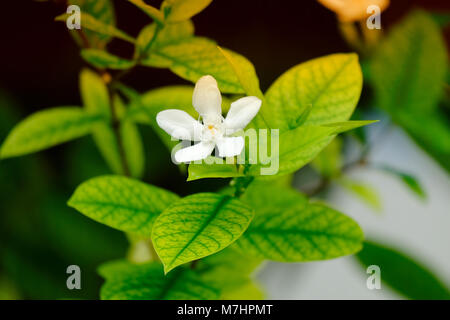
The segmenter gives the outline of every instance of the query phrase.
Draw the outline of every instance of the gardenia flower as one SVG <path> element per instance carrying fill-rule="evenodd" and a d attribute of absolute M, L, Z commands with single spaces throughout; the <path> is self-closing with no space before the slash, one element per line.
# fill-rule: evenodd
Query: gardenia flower
<path fill-rule="evenodd" d="M 360 21 L 371 15 L 367 13 L 367 8 L 372 5 L 376 5 L 380 8 L 380 12 L 385 10 L 389 5 L 389 0 L 318 0 L 320 3 L 337 14 L 340 21 L 345 22 L 349 22 Z"/>
<path fill-rule="evenodd" d="M 244 129 L 259 111 L 262 102 L 259 98 L 252 96 L 243 97 L 232 103 L 225 119 L 222 117 L 221 110 L 222 98 L 215 79 L 211 75 L 207 75 L 200 78 L 196 83 L 193 94 L 192 103 L 195 109 L 199 114 L 202 119 L 197 121 L 184 111 L 180 110 L 172 109 L 162 111 L 157 114 L 156 121 L 160 127 L 175 139 L 187 140 L 200 142 L 192 146 L 181 149 L 175 153 L 175 160 L 180 163 L 200 160 L 208 157 L 217 145 L 220 157 L 230 157 L 239 155 L 244 147 L 244 138 L 241 136 L 229 136 L 240 130 Z"/>

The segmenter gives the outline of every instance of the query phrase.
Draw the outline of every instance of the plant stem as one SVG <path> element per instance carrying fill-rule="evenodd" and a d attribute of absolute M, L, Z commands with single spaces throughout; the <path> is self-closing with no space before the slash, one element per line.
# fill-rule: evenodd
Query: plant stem
<path fill-rule="evenodd" d="M 246 176 L 242 177 L 238 177 L 232 180 L 233 183 L 235 188 L 234 197 L 239 198 L 245 191 L 250 184 L 254 179 L 254 177 L 252 176 Z"/>
<path fill-rule="evenodd" d="M 131 176 L 130 170 L 126 156 L 122 138 L 121 133 L 121 123 L 118 117 L 114 103 L 114 91 L 109 82 L 108 84 L 108 89 L 110 101 L 110 106 L 112 121 L 112 129 L 114 133 L 116 140 L 123 172 L 124 176 Z"/>
<path fill-rule="evenodd" d="M 195 269 L 199 261 L 200 260 L 195 260 L 191 262 L 190 267 L 191 269 Z"/>

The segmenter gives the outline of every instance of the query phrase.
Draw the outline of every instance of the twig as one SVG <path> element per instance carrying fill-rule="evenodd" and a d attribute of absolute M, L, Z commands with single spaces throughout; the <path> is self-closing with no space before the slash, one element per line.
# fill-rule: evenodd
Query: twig
<path fill-rule="evenodd" d="M 121 123 L 117 115 L 116 109 L 114 105 L 114 91 L 109 83 L 108 88 L 110 102 L 110 106 L 112 121 L 112 127 L 116 140 L 118 148 L 121 163 L 123 170 L 124 176 L 131 176 L 130 171 L 124 148 L 123 141 L 121 134 Z"/>
<path fill-rule="evenodd" d="M 195 269 L 198 264 L 199 260 L 195 260 L 191 262 L 190 267 L 191 269 Z"/>

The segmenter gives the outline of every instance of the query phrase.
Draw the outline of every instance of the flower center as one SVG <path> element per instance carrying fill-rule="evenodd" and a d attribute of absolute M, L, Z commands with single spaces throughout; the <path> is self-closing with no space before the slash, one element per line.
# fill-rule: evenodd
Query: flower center
<path fill-rule="evenodd" d="M 222 125 L 219 121 L 218 123 L 213 123 L 215 124 L 209 123 L 204 125 L 202 135 L 202 140 L 207 141 L 213 141 L 218 139 L 222 137 L 223 135 Z"/>

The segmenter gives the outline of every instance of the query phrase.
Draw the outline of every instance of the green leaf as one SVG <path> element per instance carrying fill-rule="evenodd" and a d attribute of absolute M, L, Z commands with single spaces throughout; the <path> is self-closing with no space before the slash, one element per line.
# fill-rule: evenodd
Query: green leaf
<path fill-rule="evenodd" d="M 218 47 L 218 49 L 220 52 L 226 59 L 232 68 L 246 94 L 250 96 L 256 96 L 260 98 L 264 97 L 260 89 L 259 84 L 259 80 L 256 74 L 254 67 L 250 61 L 239 55 L 229 50 Z"/>
<path fill-rule="evenodd" d="M 378 194 L 376 190 L 371 187 L 370 185 L 354 181 L 347 178 L 342 178 L 336 181 L 342 186 L 357 196 L 376 211 L 382 211 L 382 206 L 381 201 Z"/>
<path fill-rule="evenodd" d="M 155 37 L 156 26 L 155 24 L 151 24 L 143 28 L 139 34 L 136 41 L 136 45 L 137 49 L 141 52 L 145 52 L 151 42 L 153 41 L 152 48 L 161 47 L 179 42 L 184 39 L 192 37 L 194 33 L 194 24 L 189 20 L 185 21 L 166 25 L 160 29 L 157 35 Z M 157 37 L 154 39 L 152 38 Z"/>
<path fill-rule="evenodd" d="M 81 27 L 92 31 L 102 35 L 114 37 L 134 44 L 135 39 L 128 35 L 124 32 L 116 28 L 112 25 L 106 24 L 97 19 L 85 12 L 81 12 Z M 70 15 L 68 14 L 63 14 L 56 17 L 54 21 L 60 21 L 65 22 Z"/>
<path fill-rule="evenodd" d="M 320 125 L 328 123 L 345 121 L 349 119 L 360 97 L 362 86 L 362 75 L 357 54 L 334 54 L 312 60 L 293 67 L 276 80 L 266 93 L 266 114 L 271 114 L 271 118 L 265 117 L 271 128 L 278 128 L 282 131 L 298 128 L 298 121 L 306 109 L 313 105 L 310 113 L 303 125 Z"/>
<path fill-rule="evenodd" d="M 198 274 L 193 271 L 186 268 L 181 268 L 168 275 L 164 275 L 163 269 L 161 263 L 151 263 L 135 265 L 125 261 L 114 261 L 102 265 L 99 269 L 100 275 L 106 279 L 106 283 L 102 286 L 100 295 L 103 300 L 195 300 L 217 299 L 219 296 L 219 291 L 202 280 Z"/>
<path fill-rule="evenodd" d="M 251 175 L 270 175 L 277 174 L 279 175 L 291 173 L 299 169 L 308 163 L 316 157 L 322 149 L 324 149 L 333 138 L 334 128 L 321 126 L 302 126 L 292 130 L 284 132 L 279 136 L 277 143 L 277 137 L 272 134 L 269 139 L 263 136 L 259 136 L 259 159 L 257 164 L 252 164 L 248 172 Z M 268 156 L 261 162 L 261 154 Z M 273 148 L 278 145 L 278 150 Z M 266 150 L 270 147 L 271 150 Z"/>
<path fill-rule="evenodd" d="M 266 113 L 265 107 L 265 98 L 259 87 L 259 80 L 256 73 L 255 69 L 251 62 L 244 57 L 237 54 L 229 50 L 218 47 L 218 49 L 226 59 L 230 65 L 239 81 L 246 94 L 249 96 L 256 96 L 262 100 L 262 107 L 256 116 L 252 121 L 252 124 L 257 128 L 266 128 L 268 125 L 265 119 L 265 113 L 270 119 L 271 115 Z"/>
<path fill-rule="evenodd" d="M 78 107 L 60 107 L 36 112 L 18 124 L 10 133 L 3 144 L 0 150 L 0 159 L 24 155 L 45 149 L 83 136 L 91 132 L 92 128 L 103 120 L 102 115 L 94 114 L 89 113 Z"/>
<path fill-rule="evenodd" d="M 419 197 L 422 199 L 426 199 L 426 194 L 423 188 L 417 178 L 411 175 L 390 167 L 383 166 L 380 169 L 396 177 L 401 179 L 401 180 L 405 185 L 406 186 Z"/>
<path fill-rule="evenodd" d="M 136 178 L 140 178 L 143 176 L 145 168 L 145 154 L 142 140 L 141 136 L 137 127 L 133 122 L 124 120 L 120 125 L 120 131 L 121 137 L 123 144 L 125 156 L 130 172 L 131 176 Z"/>
<path fill-rule="evenodd" d="M 248 226 L 253 216 L 253 211 L 237 199 L 224 195 L 209 193 L 199 193 L 184 198 L 176 202 L 162 213 L 155 222 L 152 234 L 152 239 L 156 251 L 164 265 L 164 269 L 166 273 L 181 264 L 207 256 L 224 249 L 239 238 Z"/>
<path fill-rule="evenodd" d="M 373 242 L 365 242 L 363 250 L 358 253 L 357 258 L 365 267 L 372 265 L 376 265 L 380 267 L 381 275 L 381 280 L 397 292 L 406 297 L 414 300 L 435 299 L 450 300 L 450 291 L 435 275 L 419 262 L 415 261 L 401 252 L 381 245 Z"/>
<path fill-rule="evenodd" d="M 264 293 L 258 285 L 251 280 L 247 280 L 247 281 L 243 283 L 238 287 L 233 290 L 227 291 L 222 294 L 221 299 L 224 300 L 264 300 Z"/>
<path fill-rule="evenodd" d="M 84 49 L 80 52 L 83 59 L 95 67 L 99 68 L 116 69 L 128 69 L 134 66 L 136 62 L 125 59 L 119 57 L 102 50 L 96 49 Z"/>
<path fill-rule="evenodd" d="M 362 231 L 355 221 L 339 212 L 322 204 L 314 203 L 309 203 L 306 197 L 291 189 L 273 186 L 269 188 L 264 184 L 253 183 L 241 199 L 255 209 L 255 217 L 248 229 L 236 243 L 242 252 L 266 259 L 285 262 L 301 262 L 330 259 L 355 253 L 361 249 L 363 240 L 363 235 Z"/>
<path fill-rule="evenodd" d="M 89 69 L 83 69 L 80 74 L 80 78 L 79 83 L 81 96 L 84 106 L 86 110 L 92 113 L 99 113 L 104 115 L 106 119 L 110 119 L 109 93 L 106 85 L 101 76 Z"/>
<path fill-rule="evenodd" d="M 166 190 L 137 181 L 129 178 L 118 176 L 104 176 L 91 179 L 85 182 L 78 187 L 67 204 L 94 220 L 125 232 L 134 233 L 138 235 L 149 236 L 151 232 L 153 224 L 157 216 L 170 204 L 177 200 L 178 196 Z"/>
<path fill-rule="evenodd" d="M 223 288 L 230 285 L 230 279 L 233 278 L 233 280 L 238 278 L 242 280 L 242 279 L 250 277 L 255 270 L 262 262 L 262 260 L 251 256 L 245 255 L 233 248 L 235 246 L 230 246 L 224 250 L 209 256 L 203 259 L 199 260 L 196 270 L 202 274 L 203 278 L 206 278 L 217 287 Z"/>
<path fill-rule="evenodd" d="M 378 122 L 378 120 L 359 120 L 357 121 L 350 121 L 338 122 L 325 124 L 322 126 L 335 128 L 335 130 L 332 134 L 337 134 L 352 130 L 358 128 Z"/>
<path fill-rule="evenodd" d="M 178 22 L 189 19 L 193 16 L 199 13 L 205 9 L 213 0 L 165 0 L 161 7 L 164 12 L 168 12 L 166 20 L 169 22 Z"/>
<path fill-rule="evenodd" d="M 78 5 L 81 10 L 81 20 L 84 14 L 88 14 L 103 24 L 108 25 L 115 26 L 115 19 L 114 8 L 113 3 L 109 0 L 68 0 L 69 4 Z M 107 34 L 102 34 L 87 30 L 84 32 L 89 42 L 89 46 L 93 48 L 102 49 L 104 48 L 111 38 L 111 36 Z M 79 44 L 83 46 L 82 40 L 76 30 L 72 30 L 71 33 Z"/>
<path fill-rule="evenodd" d="M 206 159 L 200 164 L 195 163 L 191 163 L 188 168 L 188 173 L 189 173 L 187 181 L 192 181 L 205 178 L 226 178 L 243 176 L 243 169 L 241 168 L 238 169 L 235 164 L 226 164 L 225 160 L 216 158 L 216 161 L 221 161 L 222 163 L 213 162 L 214 157 L 211 156 Z M 204 162 L 208 161 L 208 163 Z"/>
<path fill-rule="evenodd" d="M 245 293 L 249 293 L 248 300 L 255 296 L 255 299 L 260 299 L 262 294 L 252 282 L 251 279 L 252 274 L 262 261 L 253 257 L 240 253 L 231 246 L 226 249 L 215 254 L 198 261 L 196 271 L 201 274 L 202 279 L 212 286 L 220 289 L 221 293 L 221 300 L 235 296 L 240 298 Z"/>
<path fill-rule="evenodd" d="M 119 149 L 117 142 L 117 138 L 109 123 L 105 122 L 96 125 L 92 132 L 92 137 L 101 155 L 113 173 L 123 175 L 125 174 L 123 165 Z"/>
<path fill-rule="evenodd" d="M 176 43 L 158 48 L 153 48 L 152 53 L 147 59 L 142 60 L 142 64 L 147 66 L 168 68 L 177 75 L 189 81 L 196 82 L 200 77 L 208 74 L 213 76 L 217 80 L 219 88 L 223 93 L 244 93 L 245 91 L 227 60 L 217 48 L 216 43 L 208 39 L 199 37 L 191 37 Z M 239 56 L 235 52 L 234 56 Z M 246 59 L 242 57 L 238 59 Z"/>
<path fill-rule="evenodd" d="M 139 8 L 154 20 L 160 24 L 164 24 L 164 15 L 161 11 L 154 7 L 145 3 L 143 0 L 128 0 L 132 3 Z"/>
<path fill-rule="evenodd" d="M 439 28 L 430 16 L 422 11 L 413 11 L 400 23 L 394 27 L 386 39 L 379 47 L 371 63 L 371 72 L 376 98 L 380 107 L 387 111 L 396 123 L 403 127 L 406 131 L 418 144 L 441 164 L 445 169 L 450 170 L 450 124 L 447 118 L 438 108 L 438 103 L 443 92 L 443 86 L 445 82 L 448 62 L 446 46 Z"/>

